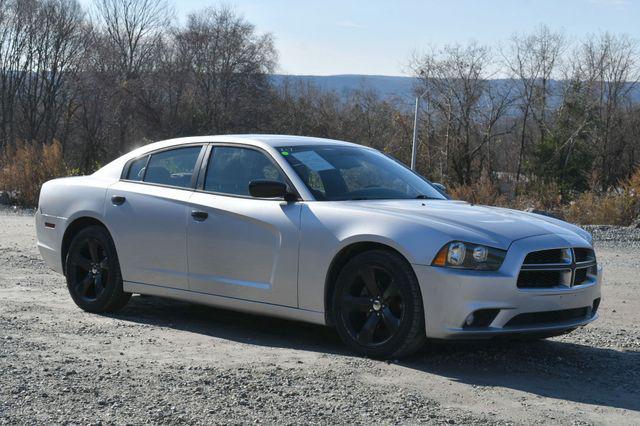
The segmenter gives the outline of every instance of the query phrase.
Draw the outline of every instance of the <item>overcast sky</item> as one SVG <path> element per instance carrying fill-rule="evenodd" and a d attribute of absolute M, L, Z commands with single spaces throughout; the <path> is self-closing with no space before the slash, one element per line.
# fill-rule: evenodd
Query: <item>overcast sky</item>
<path fill-rule="evenodd" d="M 229 5 L 255 25 L 259 32 L 273 33 L 280 58 L 280 72 L 290 74 L 309 74 L 316 75 L 349 74 L 405 75 L 407 62 L 413 51 L 449 43 L 463 43 L 473 39 L 492 46 L 505 41 L 515 32 L 528 31 L 543 23 L 554 29 L 563 29 L 569 38 L 575 39 L 600 30 L 627 34 L 640 40 L 640 0 L 348 0 L 226 0 L 222 2 L 210 0 L 175 0 L 173 4 L 180 20 L 193 11 L 223 3 Z M 86 5 L 91 0 L 82 0 Z"/>

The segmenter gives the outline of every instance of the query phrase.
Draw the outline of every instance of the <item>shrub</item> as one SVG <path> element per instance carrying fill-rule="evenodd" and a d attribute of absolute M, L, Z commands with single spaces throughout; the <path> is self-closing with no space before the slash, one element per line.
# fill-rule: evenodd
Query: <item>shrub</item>
<path fill-rule="evenodd" d="M 498 187 L 485 175 L 482 175 L 480 179 L 474 183 L 467 185 L 459 185 L 448 189 L 449 194 L 453 199 L 462 200 L 475 204 L 490 205 L 496 205 L 503 206 L 508 204 L 506 197 L 501 194 Z"/>
<path fill-rule="evenodd" d="M 552 213 L 558 216 L 562 216 L 561 207 L 564 200 L 562 196 L 561 191 L 557 184 L 553 183 L 548 183 L 537 181 L 533 181 L 528 183 L 524 191 L 520 192 L 511 202 L 511 207 L 521 210 L 531 209 L 544 211 Z"/>
<path fill-rule="evenodd" d="M 594 191 L 582 193 L 571 203 L 565 208 L 567 219 L 573 222 L 584 224 L 605 224 L 627 226 L 632 224 L 640 215 L 640 168 L 638 168 L 630 178 L 620 183 L 616 189 L 610 190 L 605 193 L 599 193 Z"/>
<path fill-rule="evenodd" d="M 64 161 L 61 143 L 55 140 L 49 144 L 42 144 L 34 142 L 18 142 L 5 148 L 0 155 L 0 190 L 7 192 L 12 202 L 25 207 L 33 207 L 37 205 L 40 189 L 43 183 L 51 179 L 67 175 L 69 171 Z"/>
<path fill-rule="evenodd" d="M 468 185 L 452 187 L 449 192 L 453 198 L 464 200 L 472 203 L 508 207 L 520 210 L 534 209 L 549 212 L 562 219 L 575 223 L 584 225 L 591 224 L 603 224 L 627 226 L 633 223 L 640 215 L 640 168 L 629 179 L 619 184 L 617 188 L 604 193 L 593 190 L 577 194 L 570 194 L 572 201 L 562 196 L 561 188 L 557 184 L 532 181 L 528 183 L 525 190 L 515 196 L 501 194 L 497 185 L 492 183 L 488 178 L 481 178 L 478 182 Z"/>
<path fill-rule="evenodd" d="M 617 191 L 610 191 L 604 194 L 600 194 L 593 192 L 586 192 L 581 194 L 564 209 L 564 215 L 566 220 L 584 225 L 589 224 L 603 224 L 627 226 L 631 224 L 638 215 L 638 198 L 625 189 Z"/>

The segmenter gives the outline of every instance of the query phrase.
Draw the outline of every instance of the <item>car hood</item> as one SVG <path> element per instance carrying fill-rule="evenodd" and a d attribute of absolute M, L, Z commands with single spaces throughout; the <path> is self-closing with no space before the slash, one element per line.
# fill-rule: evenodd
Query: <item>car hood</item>
<path fill-rule="evenodd" d="M 490 245 L 494 247 L 507 249 L 513 241 L 528 237 L 549 234 L 567 234 L 580 237 L 590 244 L 591 237 L 587 232 L 576 226 L 560 220 L 537 214 L 502 208 L 470 204 L 462 201 L 444 200 L 367 200 L 367 201 L 350 201 L 350 208 L 363 209 L 419 223 L 449 234 L 454 239 L 466 239 L 466 241 Z"/>

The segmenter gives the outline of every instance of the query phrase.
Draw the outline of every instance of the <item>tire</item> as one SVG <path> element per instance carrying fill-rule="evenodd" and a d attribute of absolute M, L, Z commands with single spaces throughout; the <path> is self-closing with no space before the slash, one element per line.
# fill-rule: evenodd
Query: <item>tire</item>
<path fill-rule="evenodd" d="M 402 357 L 415 352 L 423 347 L 426 341 L 423 304 L 418 281 L 411 267 L 402 256 L 389 251 L 379 250 L 371 250 L 357 255 L 346 264 L 338 276 L 333 297 L 333 309 L 334 319 L 338 333 L 347 346 L 356 353 L 374 358 L 386 359 Z"/>
<path fill-rule="evenodd" d="M 78 233 L 71 242 L 65 262 L 66 279 L 69 292 L 76 305 L 87 312 L 98 313 L 114 312 L 124 307 L 132 295 L 123 291 L 122 279 L 116 249 L 109 232 L 103 227 L 95 225 L 84 228 Z"/>

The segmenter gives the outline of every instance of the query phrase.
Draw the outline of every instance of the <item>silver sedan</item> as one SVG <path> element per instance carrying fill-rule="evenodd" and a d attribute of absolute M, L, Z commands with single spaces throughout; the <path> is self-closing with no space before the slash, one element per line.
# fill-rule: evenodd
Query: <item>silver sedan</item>
<path fill-rule="evenodd" d="M 597 263 L 590 234 L 578 227 L 547 216 L 450 200 L 440 186 L 431 183 L 389 157 L 373 149 L 341 141 L 278 135 L 246 135 L 183 138 L 150 144 L 122 156 L 91 175 L 51 180 L 42 187 L 36 219 L 39 251 L 53 269 L 65 275 L 71 297 L 80 308 L 92 312 L 112 312 L 124 307 L 132 293 L 162 296 L 231 309 L 333 326 L 347 345 L 360 354 L 381 358 L 398 357 L 419 349 L 428 338 L 548 337 L 570 331 L 595 320 L 600 300 L 601 268 Z"/>

